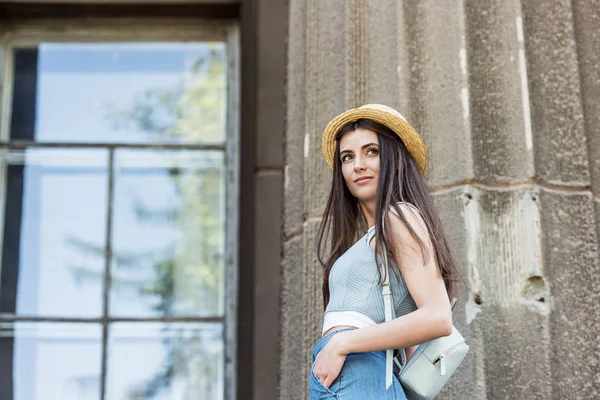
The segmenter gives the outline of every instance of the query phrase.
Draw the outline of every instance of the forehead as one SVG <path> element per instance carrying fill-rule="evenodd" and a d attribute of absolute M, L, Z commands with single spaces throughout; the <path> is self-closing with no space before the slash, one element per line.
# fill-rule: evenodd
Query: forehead
<path fill-rule="evenodd" d="M 369 129 L 362 128 L 358 128 L 355 130 L 347 133 L 343 135 L 340 141 L 340 151 L 349 150 L 355 151 L 360 148 L 364 145 L 370 143 L 378 143 L 378 139 L 377 134 L 373 131 Z"/>

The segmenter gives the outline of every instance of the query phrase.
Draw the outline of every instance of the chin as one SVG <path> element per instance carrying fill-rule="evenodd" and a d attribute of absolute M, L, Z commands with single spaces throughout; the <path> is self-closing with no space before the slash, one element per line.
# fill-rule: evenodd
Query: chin
<path fill-rule="evenodd" d="M 374 201 L 376 198 L 376 192 L 375 192 L 359 190 L 353 193 L 353 194 L 355 198 L 359 201 L 364 203 L 365 202 Z"/>

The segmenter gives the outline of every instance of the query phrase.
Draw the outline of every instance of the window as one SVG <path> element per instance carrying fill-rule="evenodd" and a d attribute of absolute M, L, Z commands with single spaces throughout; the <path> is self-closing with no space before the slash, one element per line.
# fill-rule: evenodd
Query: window
<path fill-rule="evenodd" d="M 201 21 L 158 24 L 154 21 L 112 22 L 106 20 L 52 29 L 31 25 L 3 32 L 1 60 L 2 73 L 0 208 L 2 243 L 0 271 L 0 398 L 19 400 L 42 399 L 205 399 L 233 398 L 235 385 L 235 348 L 237 192 L 237 31 L 234 24 Z"/>

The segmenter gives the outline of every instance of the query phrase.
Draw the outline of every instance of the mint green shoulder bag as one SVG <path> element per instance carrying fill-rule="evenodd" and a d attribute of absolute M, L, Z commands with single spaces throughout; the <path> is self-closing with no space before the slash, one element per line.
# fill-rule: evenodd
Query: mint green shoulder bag
<path fill-rule="evenodd" d="M 469 346 L 465 342 L 463 337 L 454 326 L 451 334 L 419 345 L 410 360 L 406 363 L 406 354 L 404 349 L 400 349 L 401 363 L 393 356 L 394 350 L 386 350 L 386 390 L 392 385 L 392 374 L 396 374 L 404 390 L 408 400 L 426 400 L 433 399 L 441 390 L 466 356 L 469 350 Z M 395 318 L 395 313 L 389 279 L 389 265 L 387 249 L 382 245 L 383 261 L 385 272 L 385 277 L 382 286 L 382 291 L 384 302 L 386 322 Z M 453 311 L 457 299 L 452 300 L 452 309 Z"/>

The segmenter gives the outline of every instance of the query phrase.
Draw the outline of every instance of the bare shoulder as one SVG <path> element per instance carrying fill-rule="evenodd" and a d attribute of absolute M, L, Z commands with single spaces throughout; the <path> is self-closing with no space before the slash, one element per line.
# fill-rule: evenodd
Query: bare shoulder
<path fill-rule="evenodd" d="M 387 233 L 390 234 L 393 239 L 398 240 L 402 243 L 410 245 L 411 247 L 418 242 L 417 241 L 410 231 L 409 226 L 417 237 L 427 246 L 430 244 L 430 239 L 428 229 L 419 209 L 413 205 L 408 203 L 396 203 L 399 209 L 406 222 L 405 222 L 400 218 L 396 209 L 392 206 L 389 207 L 387 214 L 387 221 L 388 225 L 386 228 Z"/>
<path fill-rule="evenodd" d="M 419 236 L 422 234 L 427 234 L 427 229 L 426 224 L 418 208 L 410 203 L 397 203 L 397 206 L 402 214 L 407 223 Z M 399 230 L 408 230 L 406 225 L 399 216 L 397 210 L 392 206 L 390 206 L 387 215 L 390 226 L 394 231 Z"/>

